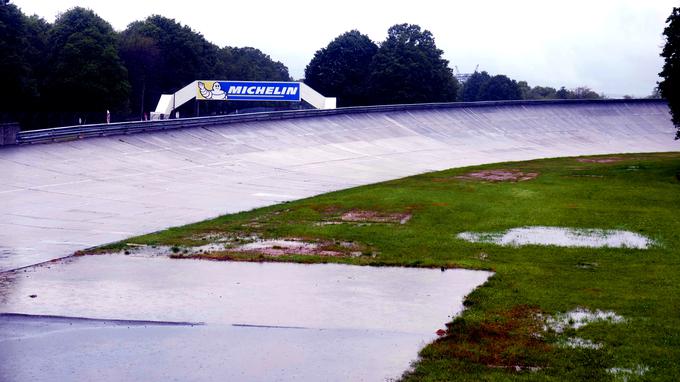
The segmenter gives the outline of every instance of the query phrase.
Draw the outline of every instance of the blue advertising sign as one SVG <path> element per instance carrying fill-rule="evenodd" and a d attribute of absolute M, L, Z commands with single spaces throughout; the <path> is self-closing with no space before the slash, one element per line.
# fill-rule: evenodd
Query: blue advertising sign
<path fill-rule="evenodd" d="M 271 82 L 249 81 L 197 81 L 197 100 L 204 100 L 252 101 L 300 101 L 300 84 L 297 82 Z"/>

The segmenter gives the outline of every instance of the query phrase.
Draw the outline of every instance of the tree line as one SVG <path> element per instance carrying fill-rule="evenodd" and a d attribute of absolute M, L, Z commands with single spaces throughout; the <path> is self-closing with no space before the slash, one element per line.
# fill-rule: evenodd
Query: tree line
<path fill-rule="evenodd" d="M 20 121 L 23 129 L 40 128 L 85 123 L 99 123 L 105 121 L 107 109 L 118 120 L 138 120 L 155 107 L 161 94 L 174 92 L 194 80 L 214 78 L 285 81 L 291 80 L 287 67 L 255 48 L 219 47 L 209 42 L 200 34 L 174 20 L 155 15 L 132 23 L 122 32 L 115 32 L 111 25 L 90 10 L 77 7 L 60 14 L 52 24 L 36 16 L 26 16 L 14 4 L 0 5 L 0 90 L 0 121 Z M 205 114 L 228 112 L 235 106 L 224 103 L 205 103 L 200 106 Z M 193 115 L 195 105 L 187 105 L 185 115 Z"/>
<path fill-rule="evenodd" d="M 389 28 L 387 39 L 379 44 L 357 30 L 347 32 L 337 37 L 324 48 L 318 50 L 305 70 L 305 82 L 322 93 L 337 96 L 339 106 L 427 102 L 478 101 L 536 99 L 595 99 L 603 96 L 587 87 L 572 89 L 536 86 L 531 88 L 526 81 L 516 81 L 504 75 L 491 75 L 485 71 L 473 73 L 464 83 L 459 83 L 450 68 L 448 61 L 442 58 L 443 52 L 437 48 L 432 33 L 422 29 L 417 25 L 399 24 Z"/>
<path fill-rule="evenodd" d="M 662 79 L 658 87 L 659 93 L 668 101 L 673 123 L 677 129 L 675 139 L 680 139 L 680 7 L 674 7 L 666 22 L 666 27 L 664 28 L 663 35 L 665 39 L 665 45 L 660 55 L 664 60 L 664 65 L 662 71 L 658 74 Z M 680 173 L 678 173 L 678 179 L 680 179 Z"/>
<path fill-rule="evenodd" d="M 286 81 L 291 80 L 287 67 L 255 48 L 218 47 L 190 28 L 170 19 L 156 15 L 131 23 L 121 32 L 115 31 L 110 24 L 88 9 L 77 7 L 60 14 L 52 24 L 36 16 L 26 16 L 15 5 L 0 5 L 0 69 L 1 73 L 0 121 L 19 120 L 24 129 L 103 122 L 109 109 L 115 120 L 140 120 L 154 108 L 161 94 L 174 92 L 194 80 L 215 78 L 224 79 Z M 413 24 L 398 24 L 389 28 L 386 39 L 378 44 L 357 30 L 344 33 L 316 52 L 306 69 L 303 81 L 324 95 L 338 97 L 338 106 L 408 103 L 562 98 L 566 99 L 602 97 L 587 87 L 572 89 L 530 86 L 524 81 L 517 81 L 501 74 L 493 75 L 486 72 L 476 72 L 464 83 L 458 83 L 431 32 Z M 231 112 L 238 106 L 228 103 L 200 103 L 201 115 Z M 198 103 L 183 106 L 181 116 L 194 115 Z M 257 105 L 238 103 L 240 108 Z"/>

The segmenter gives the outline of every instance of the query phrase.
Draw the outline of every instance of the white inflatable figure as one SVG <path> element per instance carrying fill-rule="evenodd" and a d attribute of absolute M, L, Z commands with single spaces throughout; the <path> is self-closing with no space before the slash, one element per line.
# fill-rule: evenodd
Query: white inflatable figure
<path fill-rule="evenodd" d="M 200 93 L 205 99 L 226 100 L 228 95 L 222 90 L 219 82 L 214 82 L 211 89 L 207 89 L 204 83 L 199 81 L 198 85 Z"/>

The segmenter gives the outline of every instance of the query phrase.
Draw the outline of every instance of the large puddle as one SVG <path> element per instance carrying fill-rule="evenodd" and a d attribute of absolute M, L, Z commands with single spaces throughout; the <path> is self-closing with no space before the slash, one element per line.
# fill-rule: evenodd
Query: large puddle
<path fill-rule="evenodd" d="M 481 271 L 362 267 L 332 264 L 308 265 L 281 263 L 242 263 L 183 260 L 137 255 L 100 255 L 79 257 L 0 275 L 0 313 L 19 313 L 33 316 L 0 315 L 0 379 L 19 380 L 63 380 L 78 375 L 78 379 L 113 380 L 381 380 L 398 377 L 416 357 L 419 349 L 437 336 L 436 332 L 461 311 L 464 296 L 488 279 L 491 273 Z M 153 322 L 178 322 L 182 325 L 160 325 Z M 90 318 L 95 320 L 77 320 L 53 316 Z M 205 323 L 193 326 L 184 323 Z"/>
<path fill-rule="evenodd" d="M 654 243 L 651 239 L 633 232 L 620 230 L 588 229 L 582 229 L 558 227 L 533 226 L 529 227 L 514 228 L 503 232 L 462 232 L 457 235 L 458 239 L 479 243 L 491 243 L 506 246 L 541 245 L 551 245 L 569 247 L 585 247 L 598 248 L 602 247 L 646 249 Z"/>

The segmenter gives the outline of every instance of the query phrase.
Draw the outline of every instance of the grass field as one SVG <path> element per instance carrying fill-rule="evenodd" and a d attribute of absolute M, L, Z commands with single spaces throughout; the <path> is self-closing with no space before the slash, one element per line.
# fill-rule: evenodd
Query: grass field
<path fill-rule="evenodd" d="M 172 246 L 175 257 L 205 257 L 215 259 L 263 261 L 338 262 L 365 265 L 390 265 L 424 267 L 458 267 L 493 270 L 496 275 L 466 298 L 464 314 L 448 325 L 448 333 L 422 350 L 420 360 L 404 378 L 408 381 L 549 380 L 623 380 L 680 381 L 680 180 L 680 153 L 657 154 L 611 155 L 602 163 L 566 158 L 495 164 L 426 174 L 322 195 L 317 197 L 223 217 L 134 238 L 93 251 L 124 249 L 127 243 Z M 455 237 L 462 231 L 499 231 L 522 226 L 549 226 L 627 230 L 650 237 L 655 243 L 650 249 L 610 248 L 573 248 L 533 245 L 518 247 L 466 242 Z M 183 253 L 186 247 L 202 245 L 216 237 L 229 237 L 233 246 L 253 234 L 261 238 L 296 238 L 321 243 L 339 256 L 300 255 L 269 256 L 259 253 L 239 253 L 228 249 L 215 253 Z M 543 328 L 547 317 L 579 308 L 610 311 L 625 318 L 623 323 L 599 322 L 560 333 Z M 510 169 L 538 175 L 525 181 L 487 181 L 459 176 L 484 169 Z M 598 348 L 571 348 L 564 343 L 576 337 L 598 344 Z M 364 211 L 364 221 L 344 221 L 344 213 Z M 392 217 L 411 217 L 403 224 Z"/>

